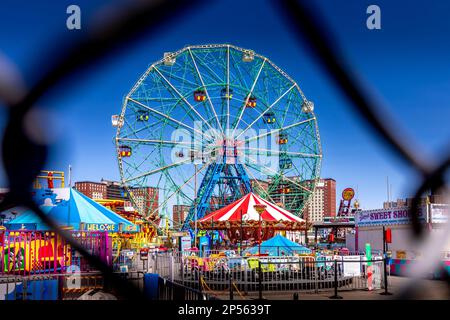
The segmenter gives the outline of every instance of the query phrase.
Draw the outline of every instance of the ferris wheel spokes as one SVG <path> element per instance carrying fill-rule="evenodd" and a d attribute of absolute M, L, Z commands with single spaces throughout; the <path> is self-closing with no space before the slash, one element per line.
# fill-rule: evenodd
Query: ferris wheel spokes
<path fill-rule="evenodd" d="M 124 180 L 125 183 L 148 176 L 152 175 L 159 172 L 169 169 L 176 166 L 181 166 L 179 165 L 185 164 L 191 161 L 190 159 L 185 159 L 187 160 L 184 160 L 167 165 L 154 170 L 149 171 L 138 176 L 130 178 Z"/>
<path fill-rule="evenodd" d="M 176 189 L 171 195 L 167 197 L 165 201 L 154 210 L 155 211 L 157 211 L 162 207 L 167 204 L 167 203 L 171 198 L 177 194 L 194 179 L 196 175 L 197 175 L 207 167 L 208 166 L 202 166 L 201 168 L 197 170 L 197 172 L 192 175 L 189 179 Z"/>
<path fill-rule="evenodd" d="M 315 154 L 310 154 L 306 153 L 289 151 L 279 150 L 264 149 L 248 147 L 244 147 L 242 148 L 237 148 L 237 150 L 252 151 L 256 151 L 256 155 L 271 156 L 269 155 L 273 153 L 277 155 L 281 154 L 290 155 L 300 158 L 306 158 L 321 157 L 321 155 Z M 260 152 L 262 153 L 257 153 Z"/>
<path fill-rule="evenodd" d="M 130 195 L 141 212 L 159 214 L 167 219 L 176 210 L 188 210 L 186 206 L 191 206 L 187 219 L 181 228 L 188 229 L 194 216 L 201 217 L 215 209 L 219 209 L 252 189 L 272 202 L 280 201 L 295 214 L 300 215 L 315 185 L 303 181 L 313 181 L 317 176 L 321 160 L 320 140 L 315 115 L 300 106 L 306 99 L 294 81 L 268 59 L 258 54 L 248 55 L 248 50 L 225 44 L 219 45 L 189 46 L 170 54 L 170 64 L 163 59 L 152 64 L 133 87 L 124 100 L 121 115 L 124 125 L 118 126 L 115 140 L 121 180 L 130 191 L 142 187 L 154 187 L 157 195 L 151 202 L 140 203 L 139 194 Z M 194 191 L 198 196 L 197 207 L 191 205 Z M 200 179 L 199 185 L 192 183 L 196 177 Z M 251 160 L 238 159 L 242 154 Z"/>
<path fill-rule="evenodd" d="M 263 62 L 256 76 L 249 93 L 248 94 L 245 100 L 243 105 L 240 107 L 239 116 L 237 120 L 233 126 L 233 130 L 231 136 L 234 136 L 236 128 L 238 127 L 240 121 L 245 110 L 249 100 L 251 96 L 262 71 L 265 65 L 267 59 L 265 57 L 263 61 Z"/>
<path fill-rule="evenodd" d="M 277 99 L 262 113 L 249 125 L 241 132 L 236 136 L 236 140 L 237 139 L 250 128 L 265 114 L 271 110 L 274 105 L 275 105 L 287 94 L 296 86 L 294 85 L 293 85 L 287 90 Z"/>
<path fill-rule="evenodd" d="M 211 98 L 208 91 L 207 87 L 206 87 L 202 76 L 199 70 L 195 59 L 190 48 L 188 48 L 188 50 L 198 76 L 202 86 L 202 88 L 204 88 L 206 96 L 207 99 L 211 108 L 216 119 L 220 129 L 222 132 L 223 135 L 224 133 L 224 131 L 219 120 L 215 109 L 212 103 Z"/>
<path fill-rule="evenodd" d="M 312 117 L 305 120 L 286 126 L 286 127 L 274 129 L 256 136 L 253 136 L 248 139 L 243 140 L 244 142 L 248 142 L 257 139 L 262 138 L 269 135 L 278 133 L 278 132 L 287 130 L 288 129 L 293 128 L 293 127 L 307 123 L 316 119 L 315 117 Z"/>
<path fill-rule="evenodd" d="M 261 191 L 265 193 L 268 198 L 274 203 L 275 203 L 274 199 L 271 196 L 268 191 L 266 191 L 264 187 L 260 184 L 259 179 L 257 179 L 253 173 L 249 169 L 245 163 L 242 163 L 243 166 L 247 173 L 248 174 L 252 177 L 255 182 L 259 187 Z"/>
<path fill-rule="evenodd" d="M 214 139 L 213 137 L 202 132 L 188 125 L 169 116 L 163 113 L 152 108 L 137 101 L 130 97 L 127 97 L 127 99 L 155 113 L 171 121 L 192 131 L 197 133 L 202 137 L 206 137 L 212 140 Z M 212 129 L 213 131 L 214 133 L 214 129 Z"/>
<path fill-rule="evenodd" d="M 253 168 L 263 174 L 263 170 L 266 170 L 273 173 L 275 175 L 280 175 L 280 173 L 274 170 L 269 167 L 263 165 L 259 163 L 257 162 L 259 161 L 254 160 L 250 157 L 248 157 L 248 161 L 249 160 L 255 165 L 256 163 L 256 166 L 255 167 L 249 164 L 249 166 Z M 287 177 L 283 175 L 282 178 L 282 179 L 287 181 L 297 186 L 310 193 L 313 191 L 301 185 Z M 258 166 L 262 167 L 263 169 L 258 168 Z"/>
<path fill-rule="evenodd" d="M 192 143 L 190 142 L 185 142 L 179 141 L 181 142 L 176 141 L 158 140 L 147 139 L 133 138 L 117 138 L 118 141 L 131 142 L 139 142 L 145 144 L 167 145 L 192 145 Z"/>
<path fill-rule="evenodd" d="M 167 80 L 167 79 L 159 70 L 155 65 L 154 68 L 155 70 L 164 80 L 176 93 L 185 103 L 186 105 L 190 107 L 190 108 L 202 121 L 208 125 L 211 130 L 215 130 L 212 127 L 203 117 L 187 100 L 172 84 L 171 82 Z"/>

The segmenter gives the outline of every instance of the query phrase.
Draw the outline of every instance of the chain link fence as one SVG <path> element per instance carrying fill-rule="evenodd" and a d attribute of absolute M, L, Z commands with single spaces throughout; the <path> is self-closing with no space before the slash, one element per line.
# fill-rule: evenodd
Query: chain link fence
<path fill-rule="evenodd" d="M 20 205 L 30 209 L 87 260 L 90 265 L 101 273 L 105 281 L 128 299 L 140 299 L 144 297 L 139 289 L 130 281 L 113 272 L 112 268 L 99 257 L 91 253 L 66 231 L 58 227 L 55 222 L 42 212 L 32 199 L 31 192 L 33 181 L 43 167 L 49 155 L 49 146 L 40 139 L 27 131 L 26 118 L 44 96 L 48 97 L 54 95 L 62 85 L 66 86 L 75 81 L 75 77 L 81 74 L 86 76 L 90 68 L 108 56 L 120 53 L 132 41 L 137 39 L 144 34 L 150 39 L 155 36 L 159 26 L 178 20 L 180 14 L 187 14 L 201 5 L 209 5 L 204 1 L 161 1 L 130 2 L 130 7 L 122 10 L 122 14 L 112 17 L 102 25 L 85 33 L 83 39 L 77 43 L 67 44 L 63 41 L 53 41 L 59 45 L 48 52 L 39 64 L 36 84 L 28 88 L 14 77 L 5 73 L 0 80 L 0 101 L 7 106 L 7 123 L 2 142 L 3 165 L 8 179 L 9 192 L 0 206 L 1 211 Z M 291 26 L 296 38 L 305 43 L 319 63 L 333 80 L 336 86 L 348 100 L 356 113 L 364 119 L 368 129 L 383 141 L 388 149 L 416 171 L 423 179 L 417 187 L 411 209 L 412 213 L 412 228 L 417 244 L 427 255 L 410 274 L 412 278 L 400 298 L 411 298 L 417 291 L 413 278 L 420 277 L 438 264 L 438 257 L 444 242 L 427 238 L 418 217 L 418 210 L 420 199 L 425 192 L 440 190 L 448 194 L 446 179 L 450 158 L 448 150 L 443 150 L 440 163 L 436 165 L 429 159 L 423 159 L 419 148 L 408 140 L 402 139 L 405 135 L 378 116 L 375 110 L 380 109 L 381 103 L 374 98 L 369 87 L 365 87 L 355 76 L 348 60 L 338 49 L 331 29 L 326 26 L 326 21 L 318 16 L 318 11 L 311 6 L 311 2 L 295 0 L 272 1 L 280 12 L 280 18 Z M 39 132 L 38 123 L 34 123 L 35 129 Z M 447 223 L 446 235 L 450 231 Z M 298 275 L 303 273 L 296 271 Z"/>

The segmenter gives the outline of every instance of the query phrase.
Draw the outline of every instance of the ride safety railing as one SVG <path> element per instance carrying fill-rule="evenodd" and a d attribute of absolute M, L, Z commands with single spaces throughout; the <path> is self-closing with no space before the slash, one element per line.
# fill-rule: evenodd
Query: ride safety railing
<path fill-rule="evenodd" d="M 359 255 L 347 256 L 300 256 L 260 257 L 256 256 L 244 257 L 239 256 L 233 257 L 212 257 L 185 256 L 181 254 L 164 253 L 153 255 L 149 261 L 153 272 L 157 273 L 163 278 L 192 288 L 205 290 L 212 295 L 219 296 L 227 295 L 231 291 L 244 296 L 248 294 L 260 291 L 269 292 L 280 292 L 301 291 L 315 293 L 333 289 L 337 286 L 340 290 L 378 290 L 385 287 L 385 277 L 388 277 L 382 256 L 374 256 L 373 260 L 368 260 L 363 256 Z"/>

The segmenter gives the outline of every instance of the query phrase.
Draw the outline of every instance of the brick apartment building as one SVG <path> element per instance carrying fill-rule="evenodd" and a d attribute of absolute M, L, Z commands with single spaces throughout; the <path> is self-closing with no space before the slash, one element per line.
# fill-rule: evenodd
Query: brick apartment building
<path fill-rule="evenodd" d="M 269 188 L 269 182 L 264 180 L 256 179 L 250 179 L 250 182 L 253 190 L 256 191 L 263 191 L 268 192 Z"/>
<path fill-rule="evenodd" d="M 75 182 L 75 189 L 81 193 L 92 199 L 106 199 L 107 197 L 107 185 L 103 183 L 99 182 L 83 181 L 79 182 Z"/>
<path fill-rule="evenodd" d="M 136 208 L 135 209 L 140 213 L 146 216 L 151 214 L 158 208 L 159 204 L 159 189 L 152 187 L 140 187 L 138 188 L 133 188 L 129 191 L 132 193 Z"/>
<path fill-rule="evenodd" d="M 127 191 L 119 182 L 104 180 L 102 178 L 102 182 L 83 181 L 75 183 L 75 189 L 92 199 L 102 199 L 125 200 L 125 206 L 129 206 L 130 195 Z M 132 188 L 131 191 L 136 204 L 134 209 L 140 213 L 145 215 L 149 215 L 159 207 L 159 193 L 157 188 L 151 187 L 141 187 L 139 188 Z"/>
<path fill-rule="evenodd" d="M 412 205 L 413 199 L 414 198 L 407 198 L 405 199 L 398 199 L 395 201 L 383 202 L 383 209 L 395 208 L 400 207 L 408 207 Z M 446 203 L 445 196 L 444 194 L 436 193 L 428 195 L 428 199 L 429 203 L 436 204 L 441 204 Z M 427 197 L 421 197 L 420 200 L 419 205 L 424 207 L 427 203 Z"/>
<path fill-rule="evenodd" d="M 186 218 L 191 207 L 187 205 L 173 205 L 173 215 L 172 217 L 173 225 L 175 229 L 179 228 Z"/>
<path fill-rule="evenodd" d="M 107 188 L 106 187 L 107 193 L 106 197 L 107 199 L 118 200 L 129 200 L 129 197 L 125 188 L 120 182 L 101 179 L 101 183 L 106 184 Z"/>

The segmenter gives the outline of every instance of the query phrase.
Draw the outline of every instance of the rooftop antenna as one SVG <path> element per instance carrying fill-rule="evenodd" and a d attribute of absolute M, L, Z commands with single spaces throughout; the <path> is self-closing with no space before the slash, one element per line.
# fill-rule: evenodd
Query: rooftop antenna
<path fill-rule="evenodd" d="M 392 184 L 389 184 L 389 198 L 393 200 L 392 193 Z"/>
<path fill-rule="evenodd" d="M 386 179 L 387 195 L 388 208 L 389 206 L 390 208 L 390 198 L 389 183 L 389 178 L 387 175 Z"/>
<path fill-rule="evenodd" d="M 72 167 L 69 163 L 69 188 L 73 187 L 72 186 Z"/>

